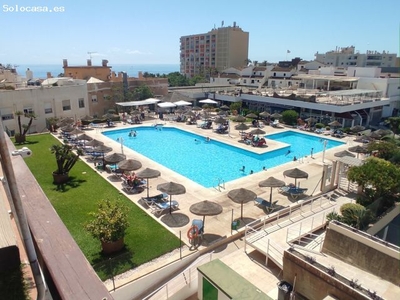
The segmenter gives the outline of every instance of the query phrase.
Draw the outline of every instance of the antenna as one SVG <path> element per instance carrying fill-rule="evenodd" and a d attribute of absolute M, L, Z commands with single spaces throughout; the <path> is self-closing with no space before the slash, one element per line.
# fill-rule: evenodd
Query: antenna
<path fill-rule="evenodd" d="M 92 54 L 98 53 L 96 52 L 87 52 L 87 55 L 88 53 L 91 60 L 92 58 Z"/>

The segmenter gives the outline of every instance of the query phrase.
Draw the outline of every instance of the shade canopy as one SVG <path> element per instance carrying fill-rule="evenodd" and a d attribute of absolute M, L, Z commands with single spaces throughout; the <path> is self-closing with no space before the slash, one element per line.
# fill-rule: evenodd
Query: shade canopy
<path fill-rule="evenodd" d="M 162 192 L 170 195 L 170 215 L 172 212 L 172 205 L 171 207 L 172 199 L 172 195 L 178 195 L 186 193 L 186 190 L 184 186 L 178 183 L 172 182 L 166 182 L 168 183 L 159 184 L 157 187 L 158 190 Z"/>
<path fill-rule="evenodd" d="M 239 122 L 245 122 L 246 120 L 247 119 L 243 116 L 239 115 L 240 116 L 236 116 L 234 119 L 234 121 Z"/>
<path fill-rule="evenodd" d="M 308 173 L 297 168 L 293 168 L 295 169 L 290 169 L 283 172 L 283 175 L 288 177 L 296 179 L 295 180 L 295 186 L 297 186 L 297 179 L 303 178 L 306 179 L 308 178 Z"/>
<path fill-rule="evenodd" d="M 262 187 L 280 187 L 285 186 L 285 182 L 276 178 L 271 176 L 265 180 L 259 182 L 259 186 Z"/>
<path fill-rule="evenodd" d="M 161 102 L 163 103 L 158 103 L 157 105 L 162 108 L 170 108 L 175 107 L 177 106 L 173 103 L 169 102 Z"/>
<path fill-rule="evenodd" d="M 186 191 L 185 187 L 181 184 L 173 182 L 166 182 L 168 183 L 159 184 L 157 187 L 158 190 L 167 194 L 172 195 L 177 195 L 186 193 Z"/>
<path fill-rule="evenodd" d="M 356 146 L 354 146 L 347 149 L 351 152 L 357 153 L 357 159 L 360 153 L 364 153 L 365 154 L 369 152 L 367 148 L 359 145 Z"/>
<path fill-rule="evenodd" d="M 243 131 L 249 129 L 249 126 L 243 123 L 240 124 L 235 126 L 235 129 L 238 130 Z"/>
<path fill-rule="evenodd" d="M 318 121 L 314 118 L 312 117 L 311 117 L 308 118 L 304 120 L 309 123 L 314 123 Z"/>
<path fill-rule="evenodd" d="M 257 128 L 253 130 L 249 133 L 257 135 L 261 134 L 265 134 L 266 132 L 264 130 Z"/>
<path fill-rule="evenodd" d="M 185 113 L 185 115 L 191 117 L 195 116 L 195 113 L 193 111 L 189 111 Z"/>
<path fill-rule="evenodd" d="M 249 113 L 251 114 L 247 114 L 246 117 L 247 118 L 253 118 L 254 119 L 259 117 L 255 114 L 253 113 Z"/>
<path fill-rule="evenodd" d="M 121 153 L 114 153 L 110 155 L 104 157 L 104 162 L 107 164 L 115 164 L 120 162 L 126 159 L 126 155 L 125 155 Z"/>
<path fill-rule="evenodd" d="M 100 152 L 107 153 L 112 151 L 113 149 L 110 147 L 106 146 L 102 144 L 100 145 L 99 145 L 95 147 L 94 148 L 95 151 Z"/>
<path fill-rule="evenodd" d="M 241 219 L 243 219 L 243 204 L 252 201 L 254 201 L 257 197 L 256 193 L 253 192 L 253 191 L 243 188 L 238 188 L 240 189 L 235 189 L 228 192 L 228 197 L 233 201 L 236 203 L 240 203 L 241 205 Z"/>
<path fill-rule="evenodd" d="M 189 209 L 191 213 L 201 216 L 213 216 L 222 213 L 223 209 L 221 205 L 215 202 L 207 200 L 205 200 L 191 205 Z"/>
<path fill-rule="evenodd" d="M 282 115 L 278 113 L 275 113 L 271 115 L 272 118 L 277 119 L 282 118 Z"/>
<path fill-rule="evenodd" d="M 259 116 L 264 117 L 269 117 L 270 115 L 271 114 L 265 111 L 264 111 L 260 113 Z"/>
<path fill-rule="evenodd" d="M 136 175 L 139 177 L 148 179 L 149 178 L 156 178 L 160 176 L 161 175 L 160 171 L 154 169 L 146 168 L 145 169 L 137 173 Z"/>
<path fill-rule="evenodd" d="M 358 153 L 368 153 L 368 152 L 367 148 L 359 145 L 354 146 L 347 149 L 351 152 Z"/>
<path fill-rule="evenodd" d="M 75 128 L 75 127 L 70 124 L 67 125 L 62 127 L 61 126 L 61 131 L 69 133 L 73 131 Z"/>
<path fill-rule="evenodd" d="M 357 156 L 352 153 L 346 150 L 343 151 L 337 152 L 333 155 L 336 157 L 343 157 L 345 156 L 353 157 Z"/>
<path fill-rule="evenodd" d="M 173 104 L 175 104 L 177 106 L 184 106 L 193 105 L 191 104 L 193 103 L 182 100 L 179 100 L 181 101 L 173 102 Z"/>
<path fill-rule="evenodd" d="M 214 100 L 210 99 L 203 99 L 205 100 L 200 100 L 199 103 L 210 104 L 217 104 L 218 102 Z"/>
<path fill-rule="evenodd" d="M 356 125 L 352 127 L 349 129 L 353 132 L 359 132 L 365 130 L 365 127 L 360 125 Z"/>
<path fill-rule="evenodd" d="M 138 161 L 133 159 L 127 159 L 120 161 L 118 164 L 118 168 L 125 171 L 132 171 L 140 169 L 142 166 L 141 162 Z"/>
<path fill-rule="evenodd" d="M 336 120 L 334 121 L 333 121 L 327 124 L 330 126 L 335 127 L 342 126 L 342 124 Z"/>
<path fill-rule="evenodd" d="M 291 178 L 308 178 L 308 173 L 297 168 L 292 169 L 286 170 L 283 173 L 283 175 Z"/>
<path fill-rule="evenodd" d="M 78 140 L 91 141 L 94 139 L 92 137 L 87 135 L 87 134 L 84 133 L 78 136 Z"/>
<path fill-rule="evenodd" d="M 152 178 L 156 178 L 160 176 L 161 175 L 160 171 L 154 169 L 146 168 L 145 169 L 136 173 L 137 176 L 141 178 L 149 179 Z M 147 180 L 147 196 L 149 199 L 149 180 Z"/>
<path fill-rule="evenodd" d="M 62 119 L 55 124 L 59 127 L 63 127 L 67 125 L 70 125 L 74 123 L 74 119 L 70 118 L 64 118 Z"/>
<path fill-rule="evenodd" d="M 214 123 L 219 124 L 223 124 L 227 122 L 228 121 L 224 118 L 220 116 L 218 117 L 214 120 Z"/>
<path fill-rule="evenodd" d="M 102 145 L 104 145 L 104 142 L 94 139 L 93 139 L 86 143 L 86 146 L 90 146 L 95 147 Z"/>
<path fill-rule="evenodd" d="M 267 178 L 267 179 L 260 182 L 259 183 L 259 187 L 270 187 L 270 203 L 272 206 L 272 188 L 285 186 L 285 182 L 276 178 L 271 176 L 272 177 Z"/>
<path fill-rule="evenodd" d="M 226 111 L 230 110 L 230 107 L 226 106 L 228 105 L 224 105 L 220 107 L 221 110 Z"/>
<path fill-rule="evenodd" d="M 149 105 L 154 104 L 161 101 L 161 100 L 153 98 L 149 98 L 145 100 L 136 101 L 120 102 L 119 102 L 115 104 L 121 106 L 125 107 L 129 107 L 145 105 Z"/>
<path fill-rule="evenodd" d="M 75 127 L 72 131 L 69 132 L 70 135 L 78 135 L 84 133 L 83 131 Z"/>

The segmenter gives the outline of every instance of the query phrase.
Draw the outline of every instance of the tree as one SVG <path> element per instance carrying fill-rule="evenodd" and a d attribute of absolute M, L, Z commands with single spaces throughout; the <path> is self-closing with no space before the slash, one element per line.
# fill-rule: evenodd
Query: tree
<path fill-rule="evenodd" d="M 369 210 L 368 210 L 363 206 L 359 204 L 355 203 L 346 203 L 340 207 L 340 211 L 342 216 L 340 221 L 348 225 L 356 228 L 362 230 L 366 228 L 372 219 L 372 216 Z"/>
<path fill-rule="evenodd" d="M 292 110 L 287 110 L 282 113 L 282 119 L 285 124 L 289 125 L 293 125 L 297 124 L 297 120 L 299 116 L 299 115 L 296 111 Z"/>
<path fill-rule="evenodd" d="M 138 100 L 143 100 L 154 97 L 154 95 L 150 88 L 146 85 L 142 85 L 134 89 L 133 94 L 133 99 Z"/>
<path fill-rule="evenodd" d="M 391 117 L 386 120 L 386 121 L 390 126 L 392 130 L 395 134 L 398 134 L 400 131 L 400 117 Z"/>
<path fill-rule="evenodd" d="M 239 102 L 235 102 L 230 104 L 230 111 L 234 112 L 235 111 L 240 113 L 242 107 L 242 103 L 240 100 Z"/>
<path fill-rule="evenodd" d="M 189 85 L 188 79 L 183 75 L 179 72 L 172 72 L 167 75 L 168 80 L 169 84 L 171 87 L 180 86 L 185 86 Z"/>
<path fill-rule="evenodd" d="M 375 157 L 371 157 L 366 160 L 365 163 L 360 166 L 354 166 L 349 169 L 347 176 L 349 180 L 355 182 L 362 187 L 363 193 L 373 201 L 381 197 L 388 195 L 392 195 L 396 193 L 400 190 L 400 168 L 385 160 Z"/>
<path fill-rule="evenodd" d="M 386 141 L 373 142 L 368 144 L 368 150 L 371 154 L 373 151 L 377 151 L 377 157 L 387 160 L 390 160 L 399 149 L 399 148 L 395 143 L 390 140 L 386 140 Z"/>
<path fill-rule="evenodd" d="M 189 85 L 192 86 L 196 85 L 198 83 L 206 83 L 207 81 L 204 76 L 200 75 L 197 75 L 195 76 L 190 79 L 189 80 Z"/>
<path fill-rule="evenodd" d="M 248 58 L 244 60 L 244 65 L 247 66 L 253 62 Z"/>
<path fill-rule="evenodd" d="M 85 225 L 85 229 L 95 238 L 100 240 L 102 243 L 104 253 L 105 252 L 112 252 L 120 250 L 123 246 L 123 239 L 129 224 L 126 212 L 126 208 L 117 201 L 103 200 L 99 202 L 97 211 L 89 214 L 94 218 Z M 120 249 L 113 249 L 113 251 L 105 251 L 105 247 L 109 244 L 114 243 L 119 241 L 122 241 L 120 244 Z"/>
<path fill-rule="evenodd" d="M 19 133 L 16 133 L 15 136 L 16 142 L 20 144 L 20 143 L 24 143 L 26 140 L 26 135 L 28 132 L 33 122 L 36 118 L 35 114 L 33 113 L 24 113 L 20 111 L 16 111 L 15 114 L 17 117 L 17 118 Z M 28 124 L 22 124 L 21 119 L 22 116 L 26 116 L 24 117 L 29 118 Z"/>
<path fill-rule="evenodd" d="M 61 184 L 67 182 L 69 179 L 69 172 L 79 159 L 79 156 L 83 154 L 82 150 L 78 150 L 76 155 L 72 150 L 72 146 L 65 144 L 60 145 L 55 143 L 50 149 L 51 153 L 55 155 L 57 165 L 57 169 L 53 173 L 54 183 Z"/>

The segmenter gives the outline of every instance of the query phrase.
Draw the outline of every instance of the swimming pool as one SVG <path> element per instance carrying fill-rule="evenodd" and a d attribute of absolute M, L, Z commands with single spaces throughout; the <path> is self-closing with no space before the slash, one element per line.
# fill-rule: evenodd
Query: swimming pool
<path fill-rule="evenodd" d="M 219 180 L 227 182 L 249 175 L 251 171 L 258 172 L 266 168 L 271 168 L 292 161 L 294 156 L 299 158 L 310 154 L 310 149 L 314 148 L 313 154 L 323 151 L 323 144 L 320 137 L 308 135 L 292 131 L 286 131 L 281 133 L 266 135 L 267 140 L 272 139 L 284 143 L 281 149 L 259 154 L 213 140 L 207 143 L 203 137 L 177 128 L 165 127 L 159 130 L 152 126 L 135 127 L 137 137 L 129 137 L 130 128 L 103 132 L 105 136 L 115 141 L 121 137 L 125 146 L 153 160 L 203 186 L 207 188 L 217 186 Z M 343 144 L 343 142 L 333 140 L 328 140 L 326 150 Z M 246 170 L 241 171 L 244 165 Z M 286 154 L 290 148 L 290 154 Z"/>

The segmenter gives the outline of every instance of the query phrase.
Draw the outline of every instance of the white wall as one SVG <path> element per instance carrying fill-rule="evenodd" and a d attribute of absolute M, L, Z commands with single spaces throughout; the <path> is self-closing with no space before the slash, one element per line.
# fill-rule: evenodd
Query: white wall
<path fill-rule="evenodd" d="M 67 117 L 80 118 L 89 114 L 88 95 L 86 82 L 85 84 L 70 86 L 64 86 L 36 87 L 5 91 L 0 91 L 0 111 L 4 112 L 13 113 L 17 111 L 22 111 L 26 108 L 31 108 L 36 116 L 36 120 L 33 121 L 31 132 L 43 132 L 46 128 L 46 119 L 52 117 L 62 118 Z M 14 119 L 3 120 L 3 124 L 10 130 L 18 131 L 17 119 L 14 115 Z M 63 100 L 70 100 L 70 110 L 63 110 Z M 78 99 L 83 99 L 84 104 L 84 108 L 79 108 L 79 103 Z M 52 113 L 45 113 L 45 108 L 52 107 Z M 23 124 L 27 124 L 29 119 L 22 117 Z"/>
<path fill-rule="evenodd" d="M 381 69 L 376 67 L 348 67 L 347 72 L 347 76 L 354 77 L 362 77 L 375 78 L 379 78 L 379 77 L 381 73 Z"/>

